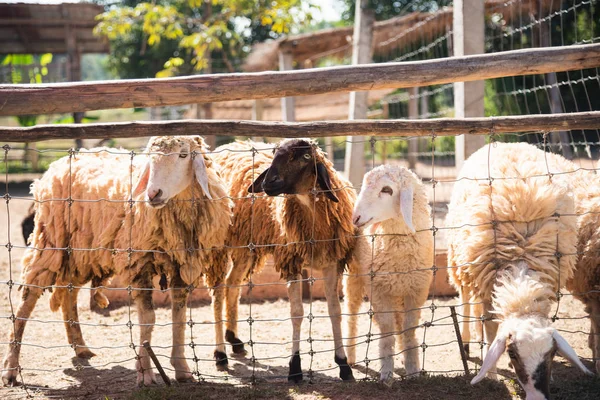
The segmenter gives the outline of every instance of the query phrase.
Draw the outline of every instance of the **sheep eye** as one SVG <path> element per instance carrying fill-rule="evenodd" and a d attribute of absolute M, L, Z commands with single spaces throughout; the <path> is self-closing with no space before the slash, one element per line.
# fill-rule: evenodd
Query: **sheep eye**
<path fill-rule="evenodd" d="M 303 155 L 304 159 L 309 160 L 311 159 L 311 155 L 307 153 Z"/>
<path fill-rule="evenodd" d="M 381 190 L 381 193 L 385 193 L 391 195 L 393 194 L 393 192 L 392 188 L 388 186 L 384 186 Z"/>
<path fill-rule="evenodd" d="M 179 158 L 185 158 L 189 155 L 187 153 L 180 153 Z"/>

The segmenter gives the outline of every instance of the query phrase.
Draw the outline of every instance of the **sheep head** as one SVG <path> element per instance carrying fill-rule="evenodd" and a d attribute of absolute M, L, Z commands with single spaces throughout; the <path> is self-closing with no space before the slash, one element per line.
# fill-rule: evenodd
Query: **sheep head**
<path fill-rule="evenodd" d="M 159 137 L 153 137 L 149 140 L 146 150 L 148 157 L 141 170 L 142 171 L 133 191 L 134 198 L 144 194 L 144 198 L 149 206 L 157 209 L 165 206 L 169 200 L 188 188 L 192 184 L 194 179 L 198 182 L 205 196 L 211 200 L 211 196 L 208 187 L 208 177 L 203 153 L 208 150 L 202 138 L 198 136 L 163 136 Z"/>
<path fill-rule="evenodd" d="M 413 196 L 419 182 L 418 178 L 406 168 L 394 166 L 380 166 L 367 173 L 364 177 L 362 187 L 356 203 L 353 215 L 354 226 L 361 227 L 391 219 L 395 219 L 406 226 L 409 231 L 414 233 L 413 218 Z"/>
<path fill-rule="evenodd" d="M 332 191 L 330 176 L 324 160 L 325 155 L 318 147 L 317 143 L 308 139 L 289 139 L 281 142 L 275 150 L 272 164 L 262 173 L 258 177 L 248 189 L 250 193 L 264 192 L 270 196 L 276 196 L 282 194 L 308 194 L 315 186 L 315 181 L 328 199 L 335 202 L 339 201 Z"/>
<path fill-rule="evenodd" d="M 475 384 L 483 379 L 488 371 L 495 365 L 502 354 L 507 350 L 510 360 L 510 364 L 514 370 L 528 400 L 549 399 L 549 383 L 554 355 L 558 352 L 587 374 L 592 374 L 582 363 L 573 349 L 555 328 L 550 327 L 547 315 L 550 308 L 550 299 L 554 298 L 553 290 L 547 285 L 540 282 L 536 273 L 528 269 L 521 261 L 516 267 L 512 266 L 503 272 L 497 280 L 493 302 L 495 311 L 502 316 L 497 335 L 490 347 L 477 376 L 470 383 Z"/>

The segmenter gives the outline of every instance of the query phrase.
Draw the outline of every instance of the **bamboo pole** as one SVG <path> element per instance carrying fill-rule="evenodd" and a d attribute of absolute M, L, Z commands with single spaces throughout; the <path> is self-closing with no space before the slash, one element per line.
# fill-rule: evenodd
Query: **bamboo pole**
<path fill-rule="evenodd" d="M 344 66 L 293 71 L 204 75 L 174 78 L 23 85 L 0 85 L 0 116 L 77 112 L 104 109 L 177 105 L 247 99 L 275 98 L 335 92 L 346 92 L 396 88 L 406 88 L 463 81 L 472 81 L 511 76 L 537 74 L 600 67 L 600 43 L 584 45 L 531 49 L 413 62 L 390 63 Z"/>
<path fill-rule="evenodd" d="M 600 125 L 600 110 L 591 112 L 475 118 L 466 118 L 462 119 L 446 118 L 422 120 L 367 120 L 298 122 L 291 123 L 286 122 L 206 120 L 145 121 L 112 123 L 49 125 L 39 125 L 25 128 L 19 127 L 0 127 L 0 142 L 20 142 L 83 138 L 90 139 L 143 137 L 159 135 L 189 135 L 256 136 L 278 138 L 345 136 L 372 136 L 395 137 L 419 136 L 426 137 L 465 134 L 480 135 L 522 132 L 544 132 L 579 129 L 597 129 Z"/>

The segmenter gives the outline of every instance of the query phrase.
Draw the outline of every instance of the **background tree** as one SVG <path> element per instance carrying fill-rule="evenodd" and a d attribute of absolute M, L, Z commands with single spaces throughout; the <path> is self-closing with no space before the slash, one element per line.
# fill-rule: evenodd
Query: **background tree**
<path fill-rule="evenodd" d="M 205 69 L 209 59 L 221 61 L 212 64 L 212 72 L 236 71 L 254 43 L 295 31 L 310 22 L 312 5 L 298 0 L 159 0 L 151 2 L 124 1 L 106 6 L 107 11 L 100 16 L 95 33 L 107 36 L 111 43 L 110 68 L 122 78 L 160 77 L 193 73 Z"/>

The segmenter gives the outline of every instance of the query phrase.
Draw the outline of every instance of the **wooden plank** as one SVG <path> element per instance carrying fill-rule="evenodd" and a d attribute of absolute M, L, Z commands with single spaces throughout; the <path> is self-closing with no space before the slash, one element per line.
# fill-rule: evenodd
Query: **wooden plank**
<path fill-rule="evenodd" d="M 454 4 L 453 23 L 453 50 L 455 56 L 464 56 L 484 53 L 485 36 L 484 31 L 485 24 L 484 13 L 484 6 L 481 0 L 455 0 Z M 484 117 L 484 80 L 469 82 L 455 82 L 454 87 L 454 105 L 456 118 L 473 117 Z M 455 163 L 458 171 L 466 159 L 485 144 L 485 138 L 476 136 L 458 135 L 455 140 Z"/>
<path fill-rule="evenodd" d="M 296 120 L 295 111 L 295 101 L 294 97 L 281 97 L 281 106 L 282 120 L 286 122 L 292 122 Z M 293 58 L 291 54 L 292 53 L 280 51 L 279 54 L 279 71 L 289 71 L 293 70 Z"/>
<path fill-rule="evenodd" d="M 368 64 L 372 62 L 372 50 L 371 46 L 373 34 L 373 26 L 375 19 L 375 12 L 366 6 L 366 0 L 356 0 L 355 7 L 355 21 L 353 39 L 352 65 Z M 352 136 L 348 136 L 346 140 L 346 147 L 344 173 L 355 189 L 361 186 L 363 177 L 365 173 L 365 144 L 362 138 Z M 364 91 L 358 92 L 354 91 L 350 93 L 349 102 L 349 111 L 348 120 L 366 119 L 368 108 L 368 92 Z"/>
<path fill-rule="evenodd" d="M 0 142 L 26 142 L 56 139 L 74 139 L 78 138 L 91 139 L 141 137 L 160 135 L 204 135 L 239 136 L 251 137 L 256 136 L 278 138 L 344 136 L 375 136 L 396 137 L 419 136 L 425 137 L 458 135 L 464 133 L 475 135 L 486 135 L 491 133 L 540 132 L 580 129 L 596 129 L 600 127 L 600 111 L 574 113 L 454 119 L 448 118 L 421 120 L 374 120 L 293 122 L 276 122 L 208 120 L 141 121 L 137 122 L 55 125 L 57 124 L 41 125 L 26 128 L 16 127 L 0 127 Z"/>
<path fill-rule="evenodd" d="M 35 114 L 60 113 L 118 108 L 144 107 L 214 102 L 231 100 L 273 98 L 308 95 L 330 92 L 346 92 L 434 85 L 460 81 L 472 81 L 502 77 L 594 68 L 600 66 L 600 43 L 583 45 L 520 50 L 497 53 L 413 62 L 391 63 L 333 67 L 296 71 L 200 75 L 174 78 L 67 83 L 32 85 L 0 85 L 0 116 Z"/>

